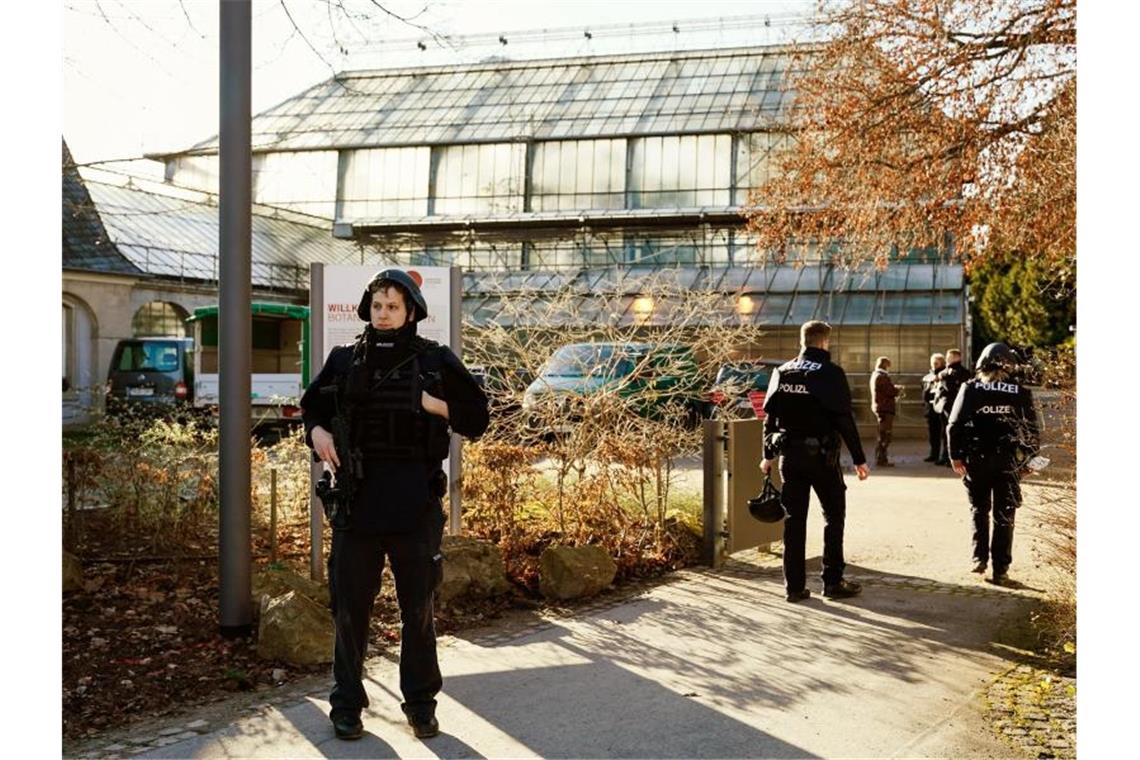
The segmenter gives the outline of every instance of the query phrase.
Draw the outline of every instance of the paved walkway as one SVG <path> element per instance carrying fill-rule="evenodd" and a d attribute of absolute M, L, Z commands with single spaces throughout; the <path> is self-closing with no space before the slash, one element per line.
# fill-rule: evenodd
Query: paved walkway
<path fill-rule="evenodd" d="M 195 723 L 192 715 L 166 730 L 167 736 L 136 736 L 95 754 L 169 757 L 1015 757 L 1017 752 L 994 735 L 984 715 L 984 697 L 994 678 L 1015 665 L 992 640 L 1004 623 L 1024 615 L 1044 588 L 1045 570 L 1034 554 L 1032 493 L 1021 513 L 1011 572 L 1021 588 L 996 588 L 969 573 L 969 519 L 963 486 L 948 471 L 925 464 L 903 450 L 896 470 L 875 472 L 864 484 L 849 478 L 848 575 L 865 583 L 862 597 L 834 602 L 819 597 L 818 565 L 823 521 L 816 507 L 809 518 L 809 585 L 817 595 L 797 606 L 784 602 L 778 557 L 746 551 L 720 571 L 689 570 L 624 601 L 565 618 L 549 618 L 442 639 L 440 653 L 445 682 L 438 712 L 444 734 L 425 743 L 413 739 L 398 708 L 396 664 L 384 656 L 370 661 L 367 674 L 372 706 L 364 715 L 366 736 L 356 743 L 335 740 L 326 716 L 325 683 L 314 684 L 320 690 L 228 720 Z"/>

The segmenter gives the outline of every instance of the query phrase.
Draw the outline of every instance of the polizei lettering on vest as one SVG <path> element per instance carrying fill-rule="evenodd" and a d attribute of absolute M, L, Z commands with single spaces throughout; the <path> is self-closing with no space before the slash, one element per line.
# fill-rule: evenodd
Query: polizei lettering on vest
<path fill-rule="evenodd" d="M 1013 407 L 1010 405 L 986 405 L 981 407 L 978 411 L 983 414 L 998 415 L 1009 415 L 1013 413 Z"/>
<path fill-rule="evenodd" d="M 1015 394 L 1019 393 L 1019 385 L 1010 383 L 996 382 L 986 382 L 977 384 L 979 389 L 987 391 L 994 391 Z"/>
<path fill-rule="evenodd" d="M 779 367 L 781 371 L 800 371 L 809 372 L 818 370 L 823 367 L 823 363 L 814 362 L 804 359 L 795 359 Z"/>
<path fill-rule="evenodd" d="M 779 391 L 792 394 L 800 394 L 809 395 L 810 393 L 806 385 L 800 384 L 794 384 L 781 383 L 778 388 Z"/>

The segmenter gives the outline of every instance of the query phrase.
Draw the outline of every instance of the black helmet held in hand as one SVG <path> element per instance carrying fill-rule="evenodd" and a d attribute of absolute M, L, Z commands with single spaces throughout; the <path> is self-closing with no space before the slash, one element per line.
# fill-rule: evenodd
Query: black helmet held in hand
<path fill-rule="evenodd" d="M 362 296 L 357 312 L 360 319 L 370 323 L 372 294 L 376 286 L 396 285 L 406 292 L 415 310 L 415 322 L 419 322 L 427 316 L 427 305 L 420 288 L 419 284 L 412 274 L 399 269 L 390 268 L 380 271 L 371 279 Z"/>
<path fill-rule="evenodd" d="M 766 523 L 775 523 L 783 520 L 786 514 L 781 502 L 781 494 L 774 486 L 770 479 L 766 478 L 760 494 L 748 500 L 748 509 L 753 518 Z"/>
<path fill-rule="evenodd" d="M 983 371 L 993 371 L 998 369 L 1013 370 L 1018 366 L 1020 359 L 1015 351 L 1005 344 L 1000 342 L 995 342 L 986 346 L 978 357 L 977 368 Z"/>

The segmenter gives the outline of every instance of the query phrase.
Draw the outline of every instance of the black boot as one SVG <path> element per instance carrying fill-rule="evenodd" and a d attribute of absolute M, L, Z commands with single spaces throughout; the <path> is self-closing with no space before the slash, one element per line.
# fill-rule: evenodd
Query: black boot
<path fill-rule="evenodd" d="M 353 740 L 358 739 L 362 736 L 363 730 L 363 726 L 359 714 L 354 714 L 339 713 L 330 716 L 336 737 L 343 740 Z"/>
<path fill-rule="evenodd" d="M 826 585 L 824 591 L 824 596 L 831 599 L 849 598 L 858 595 L 861 591 L 861 585 L 855 582 L 841 579 L 838 583 L 834 584 Z"/>
<path fill-rule="evenodd" d="M 434 715 L 434 707 L 410 707 L 404 704 L 403 708 L 409 724 L 412 728 L 415 736 L 421 739 L 434 737 L 440 733 L 439 724 Z"/>

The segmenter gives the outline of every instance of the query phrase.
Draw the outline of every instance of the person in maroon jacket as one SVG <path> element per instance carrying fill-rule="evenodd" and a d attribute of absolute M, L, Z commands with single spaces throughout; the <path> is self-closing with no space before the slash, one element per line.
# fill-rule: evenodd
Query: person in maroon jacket
<path fill-rule="evenodd" d="M 891 365 L 889 358 L 881 355 L 876 361 L 876 365 L 870 379 L 870 385 L 872 397 L 872 409 L 878 421 L 878 439 L 876 449 L 876 466 L 893 467 L 893 463 L 889 461 L 887 451 L 892 439 L 893 426 L 897 410 L 896 399 L 901 394 L 903 386 L 895 385 L 891 379 L 888 371 Z"/>

